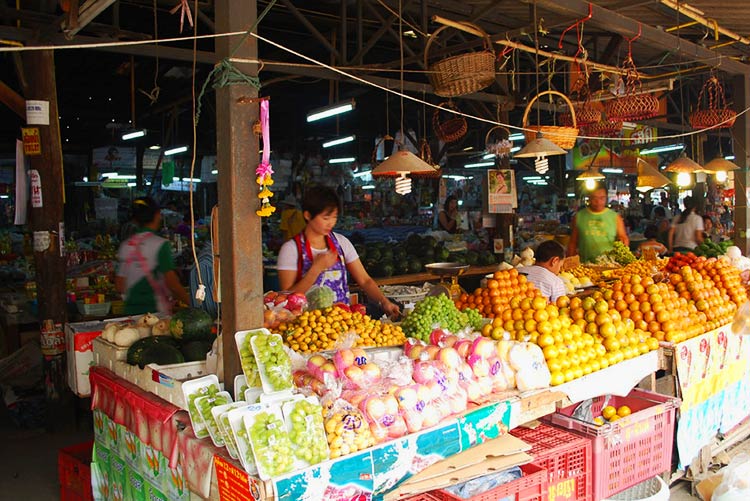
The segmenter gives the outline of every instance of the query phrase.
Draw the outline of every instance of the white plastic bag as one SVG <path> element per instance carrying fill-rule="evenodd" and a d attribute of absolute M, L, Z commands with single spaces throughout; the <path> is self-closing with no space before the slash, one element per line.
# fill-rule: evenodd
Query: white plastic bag
<path fill-rule="evenodd" d="M 714 492 L 712 498 L 713 501 L 747 501 L 750 497 L 750 456 L 746 453 L 741 453 L 734 457 L 729 464 L 724 470 L 723 478 L 721 482 Z"/>

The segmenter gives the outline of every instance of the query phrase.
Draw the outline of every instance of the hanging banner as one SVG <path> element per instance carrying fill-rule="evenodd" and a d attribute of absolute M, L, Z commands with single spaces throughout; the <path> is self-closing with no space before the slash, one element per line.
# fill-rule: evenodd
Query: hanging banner
<path fill-rule="evenodd" d="M 36 156 L 41 155 L 41 143 L 40 132 L 38 128 L 22 128 L 23 149 L 25 156 Z"/>
<path fill-rule="evenodd" d="M 488 213 L 511 213 L 513 208 L 517 206 L 517 196 L 514 171 L 510 169 L 505 169 L 501 170 L 487 170 L 488 182 Z"/>
<path fill-rule="evenodd" d="M 42 188 L 40 175 L 37 170 L 30 170 L 29 172 L 31 191 L 31 204 L 33 208 L 42 208 L 43 206 Z"/>
<path fill-rule="evenodd" d="M 21 225 L 26 224 L 27 219 L 28 197 L 28 187 L 26 167 L 22 141 L 17 139 L 16 146 L 15 190 L 15 210 L 14 225 Z"/>
<path fill-rule="evenodd" d="M 30 125 L 49 125 L 49 102 L 41 100 L 26 100 L 26 122 Z"/>

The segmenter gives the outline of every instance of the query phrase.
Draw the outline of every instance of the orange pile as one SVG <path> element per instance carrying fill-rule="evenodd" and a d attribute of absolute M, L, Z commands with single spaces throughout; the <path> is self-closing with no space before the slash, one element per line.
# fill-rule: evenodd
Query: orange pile
<path fill-rule="evenodd" d="M 473 293 L 464 293 L 455 300 L 456 307 L 460 310 L 471 308 L 477 309 L 484 318 L 495 318 L 507 308 L 512 298 L 516 297 L 523 298 L 532 298 L 541 297 L 541 293 L 532 283 L 528 282 L 526 276 L 521 274 L 515 269 L 494 272 L 493 277 L 487 280 L 487 286 L 475 289 Z"/>

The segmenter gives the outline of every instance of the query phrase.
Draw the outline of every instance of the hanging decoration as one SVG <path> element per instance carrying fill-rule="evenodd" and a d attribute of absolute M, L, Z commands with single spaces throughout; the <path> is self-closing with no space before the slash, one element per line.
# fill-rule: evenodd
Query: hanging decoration
<path fill-rule="evenodd" d="M 623 75 L 618 85 L 617 98 L 607 103 L 605 110 L 608 119 L 612 121 L 635 121 L 648 119 L 656 116 L 659 111 L 659 101 L 653 94 L 642 92 L 642 84 L 639 73 L 632 57 L 632 43 L 640 37 L 642 29 L 640 23 L 638 34 L 632 38 L 626 38 L 628 42 L 628 54 L 621 67 Z"/>
<path fill-rule="evenodd" d="M 424 177 L 432 177 L 437 178 L 441 176 L 440 165 L 435 163 L 433 159 L 431 149 L 428 142 L 425 138 L 421 138 L 419 142 L 419 158 L 427 164 L 431 166 L 435 169 L 434 172 L 429 172 L 420 174 Z"/>
<path fill-rule="evenodd" d="M 691 113 L 689 117 L 690 124 L 694 129 L 713 128 L 731 128 L 734 124 L 737 114 L 735 111 L 727 107 L 726 100 L 723 87 L 716 76 L 712 75 L 703 86 L 699 95 L 696 110 Z M 707 107 L 703 108 L 705 94 Z"/>
<path fill-rule="evenodd" d="M 486 153 L 494 155 L 499 158 L 503 158 L 509 156 L 513 146 L 513 142 L 509 139 L 511 134 L 509 129 L 503 126 L 493 126 L 487 133 L 485 137 L 485 149 Z M 496 137 L 492 137 L 492 134 L 496 131 L 503 133 L 503 134 Z"/>
<path fill-rule="evenodd" d="M 185 19 L 187 20 L 191 28 L 193 27 L 193 22 L 192 13 L 189 5 L 188 0 L 181 0 L 178 4 L 170 10 L 170 14 L 175 14 L 179 9 L 180 13 L 180 33 L 182 33 Z"/>
<path fill-rule="evenodd" d="M 259 192 L 257 196 L 261 201 L 260 209 L 256 210 L 256 214 L 261 217 L 267 217 L 274 213 L 276 209 L 271 205 L 270 200 L 274 195 L 269 187 L 273 185 L 273 170 L 270 161 L 271 146 L 270 141 L 269 109 L 270 103 L 268 99 L 264 99 L 260 101 L 260 120 L 263 145 L 261 161 L 256 170 L 256 181 L 260 188 Z"/>
<path fill-rule="evenodd" d="M 424 65 L 428 69 L 428 77 L 435 93 L 443 97 L 456 97 L 474 93 L 487 87 L 495 81 L 495 56 L 489 35 L 477 25 L 463 21 L 449 23 L 453 26 L 442 26 L 429 36 L 424 53 Z M 440 33 L 450 27 L 456 28 L 481 37 L 483 41 L 483 49 L 479 51 L 452 56 L 429 65 L 429 49 Z"/>
<path fill-rule="evenodd" d="M 593 107 L 591 100 L 591 93 L 587 76 L 581 76 L 575 82 L 570 93 L 570 98 L 574 103 L 572 109 L 575 113 L 577 121 L 577 125 L 582 128 L 598 123 L 602 118 L 601 111 Z M 560 118 L 560 124 L 567 126 L 573 126 L 571 113 L 563 113 Z"/>
<path fill-rule="evenodd" d="M 465 118 L 461 115 L 452 113 L 450 118 L 442 121 L 441 114 L 441 107 L 450 110 L 460 111 L 456 105 L 451 101 L 438 104 L 439 108 L 436 108 L 432 118 L 433 128 L 439 139 L 447 143 L 455 142 L 463 138 L 466 134 L 468 130 L 468 126 Z"/>

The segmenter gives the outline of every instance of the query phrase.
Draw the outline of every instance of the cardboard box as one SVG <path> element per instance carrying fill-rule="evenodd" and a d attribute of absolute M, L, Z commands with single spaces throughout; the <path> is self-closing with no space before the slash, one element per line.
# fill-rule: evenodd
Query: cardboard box
<path fill-rule="evenodd" d="M 67 323 L 64 328 L 66 341 L 67 361 L 67 373 L 68 385 L 74 393 L 81 397 L 88 397 L 91 393 L 89 378 L 89 367 L 94 365 L 93 340 L 99 337 L 105 325 L 105 322 L 83 322 L 79 323 Z"/>

